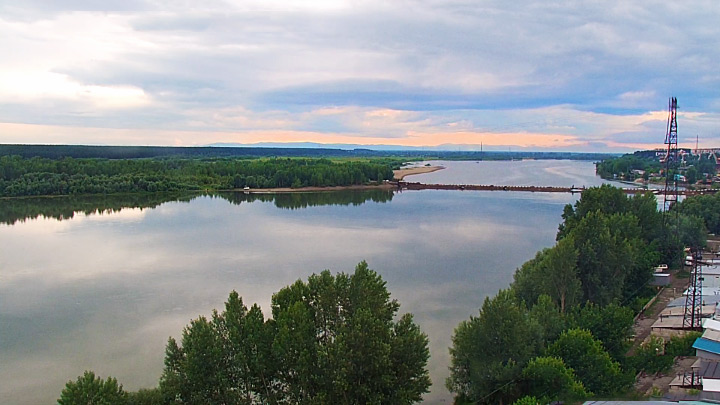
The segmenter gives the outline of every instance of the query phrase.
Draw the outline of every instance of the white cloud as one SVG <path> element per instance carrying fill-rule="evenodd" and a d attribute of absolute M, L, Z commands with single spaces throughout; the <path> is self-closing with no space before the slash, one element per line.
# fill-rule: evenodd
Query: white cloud
<path fill-rule="evenodd" d="M 684 113 L 718 114 L 720 77 L 712 68 L 720 63 L 720 49 L 710 46 L 720 34 L 720 11 L 710 0 L 688 4 L 608 2 L 598 3 L 535 2 L 495 3 L 468 1 L 409 0 L 400 2 L 358 1 L 247 1 L 169 2 L 161 0 L 96 3 L 82 0 L 59 3 L 42 0 L 31 1 L 0 6 L 0 51 L 4 56 L 0 74 L 0 121 L 124 130 L 224 132 L 231 131 L 289 131 L 396 140 L 413 132 L 433 131 L 558 134 L 596 141 L 638 136 L 638 141 L 648 140 L 656 122 L 637 118 L 662 110 L 669 95 L 679 96 Z M 717 128 L 708 122 L 695 120 L 708 137 L 717 136 Z M 373 115 L 373 111 L 395 111 L 392 116 Z M 143 137 L 126 138 L 129 144 Z"/>
<path fill-rule="evenodd" d="M 135 108 L 144 106 L 150 103 L 150 99 L 141 88 L 127 86 L 108 86 L 86 85 L 73 81 L 63 74 L 39 71 L 33 72 L 17 72 L 0 70 L 0 102 L 19 102 L 29 103 L 51 99 L 57 99 L 75 101 L 85 105 L 89 108 L 100 109 Z"/>

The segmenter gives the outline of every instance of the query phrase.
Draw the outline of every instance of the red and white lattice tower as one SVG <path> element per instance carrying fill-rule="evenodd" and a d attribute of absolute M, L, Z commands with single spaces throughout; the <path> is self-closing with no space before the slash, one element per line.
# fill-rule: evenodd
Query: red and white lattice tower
<path fill-rule="evenodd" d="M 671 208 L 678 200 L 678 175 L 679 161 L 677 131 L 677 121 L 676 117 L 677 109 L 677 100 L 674 96 L 669 99 L 669 108 L 667 128 L 665 143 L 667 146 L 667 151 L 665 157 L 665 179 L 664 202 L 663 212 L 666 225 L 668 225 L 667 216 Z"/>

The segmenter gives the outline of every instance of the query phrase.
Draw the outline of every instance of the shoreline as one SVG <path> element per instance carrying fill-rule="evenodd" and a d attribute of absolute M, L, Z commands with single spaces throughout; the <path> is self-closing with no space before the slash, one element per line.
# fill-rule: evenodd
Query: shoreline
<path fill-rule="evenodd" d="M 421 167 L 403 168 L 405 169 L 394 170 L 394 179 L 399 181 L 403 180 L 406 176 L 428 173 L 444 169 L 446 168 L 443 166 L 419 166 Z"/>

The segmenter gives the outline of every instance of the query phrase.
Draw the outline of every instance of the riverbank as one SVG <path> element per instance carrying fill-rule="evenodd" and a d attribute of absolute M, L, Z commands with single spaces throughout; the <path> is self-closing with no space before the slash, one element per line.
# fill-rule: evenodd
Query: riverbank
<path fill-rule="evenodd" d="M 446 168 L 442 166 L 421 166 L 417 167 L 405 168 L 393 171 L 394 175 L 394 179 L 399 181 L 402 180 L 407 176 L 428 173 L 440 170 Z"/>

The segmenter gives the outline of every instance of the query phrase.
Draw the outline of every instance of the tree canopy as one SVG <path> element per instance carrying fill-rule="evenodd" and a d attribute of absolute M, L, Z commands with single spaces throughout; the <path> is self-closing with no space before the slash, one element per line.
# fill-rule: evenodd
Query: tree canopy
<path fill-rule="evenodd" d="M 248 309 L 236 292 L 231 293 L 223 311 L 214 313 L 210 320 L 200 316 L 184 329 L 180 345 L 171 337 L 166 348 L 165 370 L 160 382 L 160 389 L 166 399 L 184 403 L 202 403 L 249 404 L 259 403 L 410 404 L 419 401 L 430 385 L 427 363 L 429 355 L 427 338 L 413 321 L 412 315 L 406 314 L 394 321 L 399 305 L 390 295 L 381 277 L 362 261 L 351 276 L 342 272 L 334 276 L 328 271 L 311 276 L 307 282 L 299 281 L 275 294 L 272 300 L 272 319 L 264 320 L 260 308 L 255 305 Z"/>
<path fill-rule="evenodd" d="M 57 401 L 59 405 L 123 405 L 127 403 L 128 395 L 123 389 L 121 384 L 119 384 L 115 378 L 109 377 L 105 380 L 95 376 L 94 372 L 90 371 L 87 371 L 75 381 L 69 381 L 61 392 L 61 396 Z"/>
<path fill-rule="evenodd" d="M 609 395 L 627 388 L 633 379 L 632 362 L 624 361 L 632 329 L 634 312 L 628 307 L 638 298 L 653 293 L 648 284 L 655 266 L 668 257 L 676 257 L 682 253 L 682 245 L 701 237 L 702 228 L 693 217 L 681 217 L 679 239 L 669 239 L 654 196 L 650 193 L 629 197 L 620 190 L 608 185 L 587 189 L 576 203 L 565 207 L 555 246 L 543 250 L 516 270 L 510 289 L 501 291 L 495 298 L 486 298 L 479 315 L 463 322 L 456 328 L 451 349 L 451 374 L 446 384 L 459 403 L 510 403 L 516 400 L 545 403 L 554 400 L 570 400 L 588 395 Z"/>
<path fill-rule="evenodd" d="M 201 159 L 197 158 L 109 159 L 78 159 L 67 157 L 60 159 L 34 158 L 24 158 L 17 156 L 0 156 L 0 196 L 70 195 L 139 192 L 157 192 L 199 190 L 225 190 L 248 187 L 255 188 L 347 186 L 393 179 L 392 165 L 398 163 L 397 159 L 375 160 L 371 161 L 349 160 L 336 161 L 328 159 L 286 158 L 252 159 L 230 158 Z"/>

